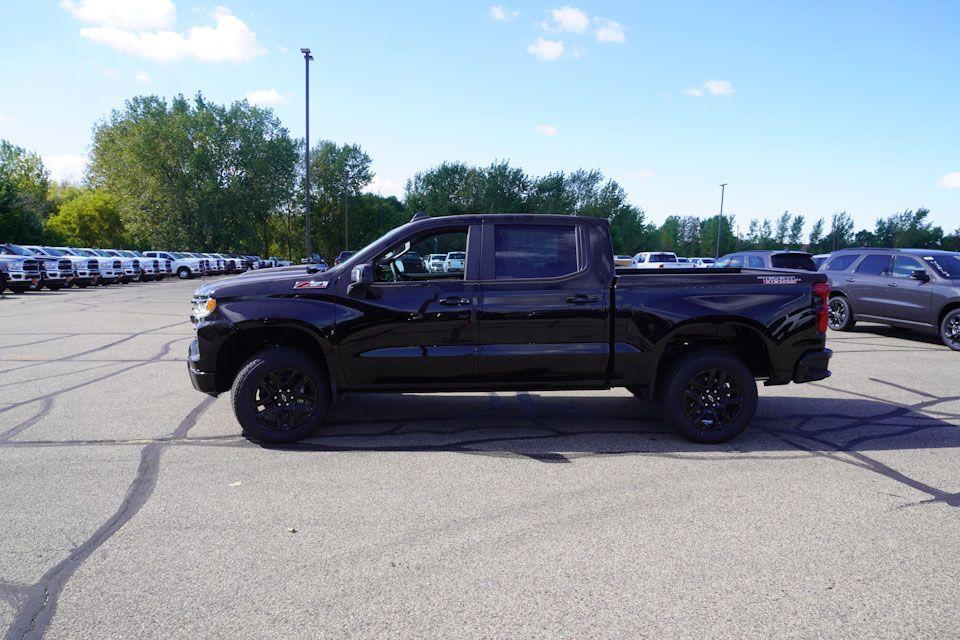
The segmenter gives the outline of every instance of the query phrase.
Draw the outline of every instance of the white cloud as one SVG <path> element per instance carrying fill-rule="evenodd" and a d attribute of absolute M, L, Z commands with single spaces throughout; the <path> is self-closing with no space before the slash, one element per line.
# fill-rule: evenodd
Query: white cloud
<path fill-rule="evenodd" d="M 685 95 L 690 97 L 699 98 L 707 94 L 724 97 L 732 95 L 735 92 L 731 82 L 724 80 L 716 80 L 712 79 L 705 81 L 701 88 L 689 88 L 681 92 Z"/>
<path fill-rule="evenodd" d="M 64 181 L 79 182 L 83 177 L 87 164 L 87 160 L 85 156 L 77 154 L 54 154 L 41 156 L 45 167 L 50 171 L 52 179 L 56 181 Z"/>
<path fill-rule="evenodd" d="M 136 73 L 134 77 L 138 81 L 142 83 L 146 83 L 150 81 L 150 76 L 145 72 L 141 70 Z"/>
<path fill-rule="evenodd" d="M 953 172 L 945 175 L 939 179 L 938 184 L 941 188 L 948 189 L 960 189 L 960 172 Z"/>
<path fill-rule="evenodd" d="M 143 31 L 130 30 L 108 24 L 80 29 L 81 36 L 95 42 L 106 44 L 120 51 L 140 57 L 166 62 L 190 58 L 210 62 L 247 62 L 268 52 L 257 40 L 256 34 L 241 20 L 224 7 L 218 7 L 211 14 L 216 26 L 191 27 L 186 34 L 169 30 Z"/>
<path fill-rule="evenodd" d="M 603 43 L 626 43 L 626 38 L 624 28 L 619 22 L 604 18 L 595 18 L 594 22 L 597 28 L 594 34 L 597 41 Z"/>
<path fill-rule="evenodd" d="M 489 11 L 489 15 L 493 20 L 504 22 L 512 20 L 519 16 L 519 11 L 511 10 L 501 5 L 495 5 L 490 7 Z"/>
<path fill-rule="evenodd" d="M 150 30 L 170 28 L 176 20 L 176 9 L 172 0 L 61 0 L 60 6 L 82 22 L 103 26 L 110 26 L 127 30 Z"/>
<path fill-rule="evenodd" d="M 369 193 L 375 193 L 384 196 L 391 196 L 402 197 L 405 181 L 395 180 L 375 175 L 370 184 L 366 187 L 365 191 Z"/>
<path fill-rule="evenodd" d="M 655 175 L 654 171 L 644 169 L 631 172 L 624 175 L 622 181 L 627 182 L 631 182 L 643 180 L 647 179 Z"/>
<path fill-rule="evenodd" d="M 723 96 L 733 95 L 734 91 L 732 84 L 728 81 L 724 80 L 714 80 L 712 79 L 705 82 L 703 86 L 705 91 L 712 95 Z"/>
<path fill-rule="evenodd" d="M 551 11 L 551 18 L 543 23 L 541 27 L 547 31 L 561 32 L 565 31 L 575 33 L 582 33 L 589 27 L 590 21 L 589 16 L 583 10 L 569 6 L 565 6 Z"/>
<path fill-rule="evenodd" d="M 277 45 L 276 48 L 277 51 L 282 54 L 285 54 L 289 52 L 288 48 L 282 45 Z"/>
<path fill-rule="evenodd" d="M 558 129 L 555 125 L 541 124 L 536 127 L 537 132 L 545 136 L 556 136 L 558 133 Z"/>
<path fill-rule="evenodd" d="M 553 61 L 558 59 L 565 53 L 565 44 L 561 41 L 548 40 L 541 37 L 534 43 L 527 47 L 527 51 L 541 61 Z"/>
<path fill-rule="evenodd" d="M 281 104 L 285 98 L 274 88 L 261 90 L 251 90 L 246 92 L 246 99 L 251 105 L 264 106 L 273 106 Z"/>

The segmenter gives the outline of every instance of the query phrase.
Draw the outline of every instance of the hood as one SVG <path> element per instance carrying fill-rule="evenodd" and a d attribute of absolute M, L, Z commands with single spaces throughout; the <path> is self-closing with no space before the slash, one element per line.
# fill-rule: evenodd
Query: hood
<path fill-rule="evenodd" d="M 229 297 L 251 295 L 285 294 L 291 292 L 295 283 L 299 280 L 311 279 L 319 281 L 323 280 L 333 282 L 339 275 L 341 271 L 332 269 L 323 272 L 307 273 L 307 267 L 313 265 L 296 265 L 289 267 L 283 267 L 250 271 L 243 274 L 220 279 L 200 287 L 195 291 L 195 295 L 221 297 Z"/>

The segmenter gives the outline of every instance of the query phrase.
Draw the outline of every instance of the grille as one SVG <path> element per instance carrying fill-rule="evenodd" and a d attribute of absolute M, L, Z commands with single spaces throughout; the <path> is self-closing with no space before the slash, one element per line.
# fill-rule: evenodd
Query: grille
<path fill-rule="evenodd" d="M 113 269 L 118 270 L 122 268 L 122 264 L 120 260 L 115 260 L 113 263 Z"/>
<path fill-rule="evenodd" d="M 159 271 L 159 263 L 157 260 L 153 260 L 152 263 L 152 265 L 154 269 L 154 271 Z"/>
<path fill-rule="evenodd" d="M 165 268 L 167 271 L 171 271 L 172 269 L 172 263 L 170 260 L 166 260 L 165 263 Z"/>
<path fill-rule="evenodd" d="M 98 262 L 95 260 L 89 260 L 87 263 L 87 270 L 99 271 L 98 270 Z"/>
<path fill-rule="evenodd" d="M 132 263 L 134 269 L 140 269 L 140 261 L 136 259 L 134 259 Z"/>
<path fill-rule="evenodd" d="M 72 265 L 69 260 L 58 260 L 58 269 L 62 271 L 72 271 Z"/>
<path fill-rule="evenodd" d="M 23 261 L 23 265 L 22 267 L 23 271 L 34 271 L 39 272 L 39 264 L 37 260 L 33 259 L 27 259 Z"/>

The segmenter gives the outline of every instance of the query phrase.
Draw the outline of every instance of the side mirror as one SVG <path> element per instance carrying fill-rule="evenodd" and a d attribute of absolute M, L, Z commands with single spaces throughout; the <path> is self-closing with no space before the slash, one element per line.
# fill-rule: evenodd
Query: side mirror
<path fill-rule="evenodd" d="M 927 282 L 931 279 L 929 275 L 925 269 L 916 269 L 912 271 L 910 278 L 917 280 L 921 282 Z"/>
<path fill-rule="evenodd" d="M 350 283 L 347 288 L 347 294 L 352 295 L 357 291 L 363 291 L 368 287 L 374 283 L 374 269 L 372 264 L 367 263 L 354 266 L 351 273 Z"/>

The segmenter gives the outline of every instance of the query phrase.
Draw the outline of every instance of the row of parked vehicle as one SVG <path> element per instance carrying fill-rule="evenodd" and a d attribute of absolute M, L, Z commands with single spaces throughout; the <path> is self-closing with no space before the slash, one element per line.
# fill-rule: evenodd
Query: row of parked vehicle
<path fill-rule="evenodd" d="M 252 269 L 260 269 L 291 265 L 292 262 L 273 257 L 265 259 L 258 256 L 216 253 L 149 251 L 142 252 L 133 250 L 43 246 L 37 245 L 17 245 L 0 243 L 0 293 L 7 290 L 17 293 L 44 288 L 55 291 L 65 287 L 76 286 L 82 288 L 94 285 L 106 285 L 119 283 L 159 281 L 167 277 L 186 279 L 203 276 L 242 273 Z"/>

